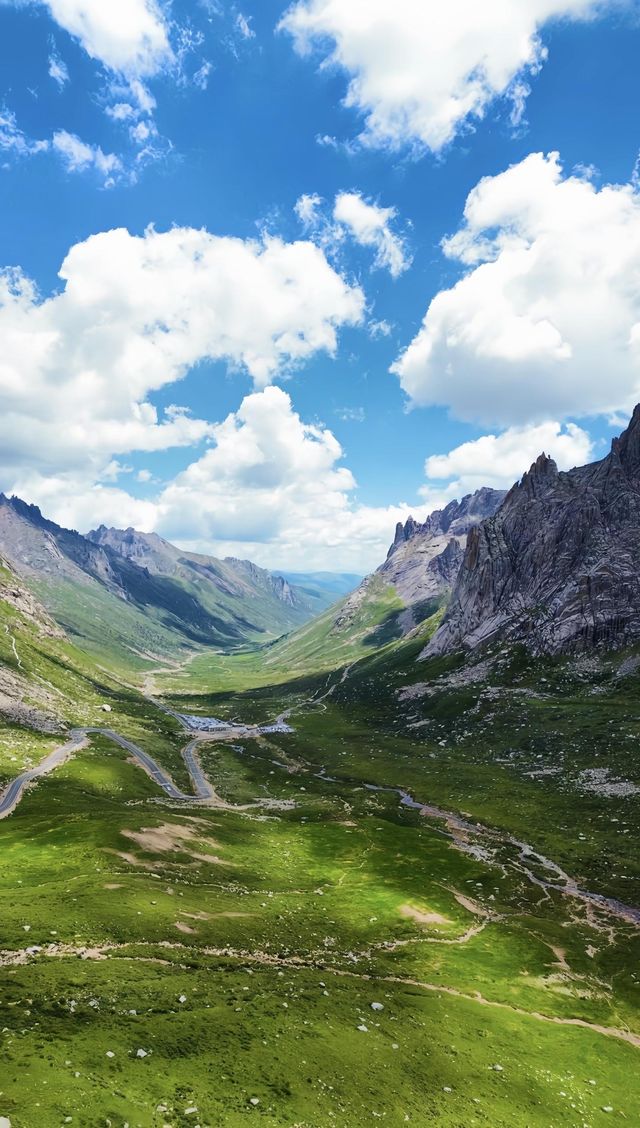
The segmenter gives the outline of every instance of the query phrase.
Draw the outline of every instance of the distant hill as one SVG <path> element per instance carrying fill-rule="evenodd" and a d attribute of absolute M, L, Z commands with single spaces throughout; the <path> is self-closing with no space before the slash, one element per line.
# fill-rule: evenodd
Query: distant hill
<path fill-rule="evenodd" d="M 313 605 L 302 591 L 248 562 L 216 560 L 183 553 L 159 537 L 103 528 L 86 537 L 47 520 L 38 508 L 0 494 L 0 554 L 72 639 L 113 666 L 122 669 L 136 669 L 161 660 L 175 660 L 204 645 L 229 649 L 252 642 L 274 638 L 306 621 L 313 615 Z"/>
<path fill-rule="evenodd" d="M 341 598 L 355 589 L 361 582 L 364 577 L 360 574 L 319 571 L 309 573 L 287 572 L 280 573 L 285 579 L 299 589 L 303 591 L 314 607 L 314 611 L 319 614 Z"/>

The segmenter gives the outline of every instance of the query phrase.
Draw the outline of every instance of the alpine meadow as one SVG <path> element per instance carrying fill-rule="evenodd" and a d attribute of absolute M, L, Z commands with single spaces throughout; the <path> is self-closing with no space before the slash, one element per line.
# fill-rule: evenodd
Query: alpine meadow
<path fill-rule="evenodd" d="M 640 197 L 637 67 L 640 7 L 624 0 L 286 0 L 0 0 L 0 1128 L 362 1128 L 379 1120 L 390 1128 L 593 1128 L 640 1124 Z"/>

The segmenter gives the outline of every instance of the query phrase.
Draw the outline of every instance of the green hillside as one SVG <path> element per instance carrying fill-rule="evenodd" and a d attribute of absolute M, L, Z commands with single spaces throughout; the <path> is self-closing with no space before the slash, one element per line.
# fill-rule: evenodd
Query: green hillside
<path fill-rule="evenodd" d="M 253 686 L 275 684 L 343 668 L 402 637 L 401 618 L 405 606 L 393 589 L 375 574 L 364 586 L 297 630 L 269 644 L 228 655 L 205 653 L 188 662 L 181 671 L 156 678 L 158 689 L 183 687 L 185 693 L 205 691 L 215 685 L 221 689 L 240 685 Z M 424 607 L 425 619 L 438 611 L 438 605 L 434 600 L 434 606 Z"/>
<path fill-rule="evenodd" d="M 176 746 L 178 724 L 143 698 L 137 690 L 124 684 L 62 634 L 9 568 L 4 565 L 0 567 L 0 782 L 12 778 L 25 768 L 32 767 L 63 740 L 66 729 L 75 726 L 110 726 L 147 747 L 152 745 L 167 764 L 182 770 Z"/>
<path fill-rule="evenodd" d="M 176 663 L 204 648 L 230 650 L 246 644 L 272 640 L 307 621 L 313 614 L 313 600 L 294 586 L 247 561 L 225 560 L 185 553 L 160 538 L 130 530 L 101 529 L 87 538 L 47 520 L 38 508 L 0 494 L 0 550 L 12 568 L 80 647 L 119 673 L 134 673 L 165 662 Z"/>

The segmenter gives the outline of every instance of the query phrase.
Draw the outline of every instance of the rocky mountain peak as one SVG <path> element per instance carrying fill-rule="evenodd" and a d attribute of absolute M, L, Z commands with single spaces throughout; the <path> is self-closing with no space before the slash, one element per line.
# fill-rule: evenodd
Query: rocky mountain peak
<path fill-rule="evenodd" d="M 553 486 L 558 476 L 558 467 L 554 460 L 543 452 L 538 457 L 527 472 L 523 476 L 519 488 L 532 496 Z"/>
<path fill-rule="evenodd" d="M 412 516 L 404 523 L 399 523 L 385 562 L 375 573 L 386 583 L 393 586 L 407 608 L 405 619 L 408 630 L 425 614 L 419 610 L 448 596 L 455 582 L 461 563 L 467 533 L 484 518 L 493 513 L 505 496 L 504 492 L 485 487 L 474 493 L 448 503 L 443 509 L 433 511 L 422 524 Z"/>
<path fill-rule="evenodd" d="M 621 646 L 640 638 L 640 575 L 636 564 L 640 553 L 640 406 L 635 409 L 629 427 L 613 442 L 610 454 L 600 462 L 561 473 L 548 455 L 541 455 L 518 484 L 513 487 L 494 516 L 481 522 L 469 537 L 460 571 L 444 621 L 426 650 L 428 655 L 475 648 L 499 638 L 522 642 L 535 653 L 555 653 Z"/>
<path fill-rule="evenodd" d="M 422 524 L 410 516 L 405 523 L 397 523 L 394 540 L 387 554 L 388 561 L 399 548 L 416 538 L 440 537 L 449 534 L 456 537 L 464 537 L 473 526 L 483 519 L 493 514 L 505 496 L 505 491 L 500 491 L 487 487 L 483 487 L 471 494 L 466 495 L 460 500 L 452 500 L 444 508 L 433 511 Z"/>
<path fill-rule="evenodd" d="M 640 403 L 634 409 L 629 425 L 621 435 L 612 440 L 611 456 L 617 459 L 628 475 L 636 478 L 640 477 Z"/>

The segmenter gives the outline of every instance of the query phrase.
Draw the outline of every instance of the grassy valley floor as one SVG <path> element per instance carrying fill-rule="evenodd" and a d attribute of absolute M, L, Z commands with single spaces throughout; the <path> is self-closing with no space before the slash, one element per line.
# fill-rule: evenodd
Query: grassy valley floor
<path fill-rule="evenodd" d="M 230 658 L 212 693 L 198 671 L 169 702 L 179 710 L 262 724 L 290 708 L 293 734 L 229 735 L 199 743 L 199 759 L 219 798 L 210 804 L 171 803 L 122 751 L 101 737 L 27 793 L 12 816 L 0 822 L 0 964 L 0 1113 L 16 1128 L 276 1125 L 349 1128 L 373 1123 L 514 1128 L 599 1125 L 640 1122 L 639 930 L 632 914 L 638 898 L 636 762 L 633 684 L 605 674 L 584 684 L 568 667 L 533 668 L 518 656 L 499 661 L 479 685 L 460 680 L 454 664 L 416 665 L 419 637 L 339 668 L 296 678 L 265 678 L 257 657 Z M 184 784 L 180 750 L 187 740 L 171 719 L 147 703 L 136 726 L 130 701 L 109 725 L 123 728 Z M 587 789 L 601 758 L 628 787 L 624 794 Z M 404 788 L 418 805 L 407 806 L 396 791 L 371 788 Z"/>

